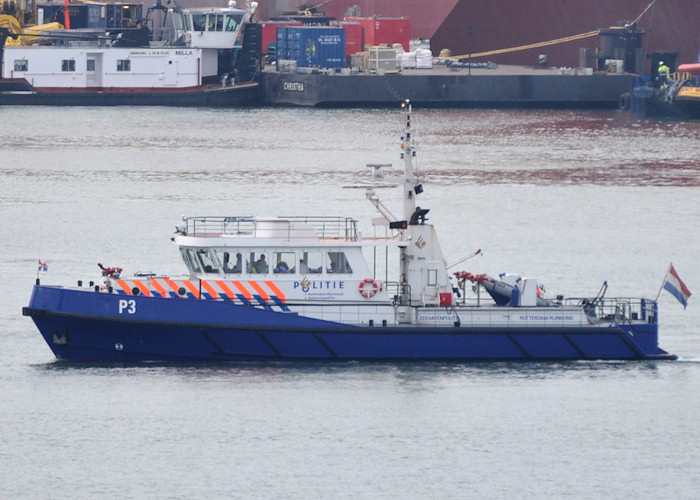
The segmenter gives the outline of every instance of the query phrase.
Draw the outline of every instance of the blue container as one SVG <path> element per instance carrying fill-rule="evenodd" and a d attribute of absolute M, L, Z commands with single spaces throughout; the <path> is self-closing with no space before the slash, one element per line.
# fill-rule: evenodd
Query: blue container
<path fill-rule="evenodd" d="M 84 4 L 87 8 L 87 28 L 105 28 L 105 21 L 102 15 L 102 5 L 98 4 Z"/>
<path fill-rule="evenodd" d="M 277 59 L 295 60 L 298 67 L 337 68 L 345 67 L 345 30 L 341 27 L 295 26 L 277 27 Z"/>
<path fill-rule="evenodd" d="M 70 4 L 69 11 L 71 29 L 88 28 L 102 29 L 107 28 L 132 28 L 136 26 L 136 22 L 142 19 L 142 4 L 118 3 L 120 4 Z M 63 2 L 47 4 L 38 4 L 37 7 L 44 10 L 44 23 L 56 21 L 63 24 L 65 19 Z"/>

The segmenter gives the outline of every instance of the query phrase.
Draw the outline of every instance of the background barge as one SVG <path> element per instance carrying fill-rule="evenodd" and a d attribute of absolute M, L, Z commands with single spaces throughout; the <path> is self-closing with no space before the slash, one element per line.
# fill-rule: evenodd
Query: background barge
<path fill-rule="evenodd" d="M 263 102 L 272 105 L 327 107 L 372 107 L 395 106 L 397 102 L 407 99 L 424 107 L 483 107 L 506 108 L 616 108 L 620 95 L 634 86 L 635 76 L 630 74 L 593 74 L 589 75 L 563 74 L 558 69 L 539 69 L 516 66 L 502 66 L 495 69 L 465 68 L 455 71 L 443 66 L 426 70 L 405 70 L 400 74 L 388 74 L 381 76 L 369 74 L 352 74 L 292 73 L 265 71 L 261 77 L 261 93 Z"/>

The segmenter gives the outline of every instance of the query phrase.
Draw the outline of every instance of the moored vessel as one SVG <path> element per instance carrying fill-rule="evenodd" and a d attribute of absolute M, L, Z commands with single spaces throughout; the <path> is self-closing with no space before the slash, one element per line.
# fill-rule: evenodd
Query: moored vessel
<path fill-rule="evenodd" d="M 621 96 L 620 103 L 621 108 L 651 117 L 657 117 L 696 120 L 700 119 L 700 63 L 692 63 L 680 64 L 672 74 L 653 72 L 650 77 L 644 77 L 631 93 L 625 93 Z M 664 61 L 659 61 L 659 67 L 663 67 Z"/>
<path fill-rule="evenodd" d="M 57 22 L 20 30 L 18 23 L 14 28 L 0 28 L 0 46 L 2 54 L 2 72 L 0 80 L 0 104 L 41 105 L 157 105 L 180 106 L 241 106 L 258 104 L 259 94 L 257 78 L 259 55 L 259 26 L 247 22 L 255 11 L 234 8 L 166 8 L 159 3 L 148 11 L 163 16 L 162 26 L 156 25 L 152 18 L 143 19 L 125 18 L 119 27 L 65 29 Z"/>
<path fill-rule="evenodd" d="M 405 106 L 406 123 L 400 149 L 405 173 L 398 182 L 404 204 L 395 216 L 371 187 L 364 196 L 380 212 L 365 235 L 353 217 L 307 216 L 290 217 L 218 216 L 186 217 L 172 237 L 189 271 L 186 276 L 156 275 L 126 277 L 120 269 L 102 266 L 104 281 L 85 286 L 62 287 L 37 284 L 24 314 L 32 318 L 57 358 L 75 360 L 130 361 L 331 361 L 336 360 L 419 361 L 621 359 L 668 359 L 673 357 L 658 347 L 658 307 L 654 299 L 596 297 L 585 299 L 543 296 L 536 280 L 506 276 L 501 280 L 511 287 L 495 286 L 509 299 L 500 305 L 466 287 L 466 274 L 456 273 L 446 261 L 427 209 L 416 201 L 424 193 L 414 171 L 415 152 L 410 105 Z"/>

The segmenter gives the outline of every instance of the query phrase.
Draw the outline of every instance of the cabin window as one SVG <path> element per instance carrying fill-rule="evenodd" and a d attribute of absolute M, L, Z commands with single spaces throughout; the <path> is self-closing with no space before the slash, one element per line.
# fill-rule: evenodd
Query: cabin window
<path fill-rule="evenodd" d="M 230 274 L 239 274 L 243 272 L 243 257 L 240 251 L 233 252 L 217 250 L 217 256 L 222 263 L 224 272 Z"/>
<path fill-rule="evenodd" d="M 232 32 L 230 31 L 235 31 L 239 23 L 240 19 L 230 16 L 226 16 L 225 29 L 225 31 Z"/>
<path fill-rule="evenodd" d="M 196 14 L 192 16 L 193 28 L 194 31 L 205 31 L 206 29 L 206 18 L 207 18 L 206 14 Z"/>
<path fill-rule="evenodd" d="M 352 269 L 348 262 L 344 252 L 328 252 L 327 273 L 332 274 L 348 274 L 352 273 Z"/>
<path fill-rule="evenodd" d="M 249 259 L 247 272 L 250 273 L 265 274 L 269 271 L 268 261 L 264 252 L 249 252 Z"/>
<path fill-rule="evenodd" d="M 28 71 L 28 61 L 25 59 L 21 59 L 19 60 L 15 60 L 14 63 L 14 71 L 19 72 L 24 72 Z"/>
<path fill-rule="evenodd" d="M 273 272 L 276 274 L 288 274 L 295 273 L 296 257 L 294 252 L 274 252 L 272 255 L 272 260 Z"/>
<path fill-rule="evenodd" d="M 173 23 L 173 26 L 176 31 L 180 31 L 184 30 L 185 26 L 184 25 L 184 20 L 182 15 L 177 13 L 173 13 L 172 19 Z"/>
<path fill-rule="evenodd" d="M 128 59 L 121 59 L 117 60 L 117 71 L 130 71 L 130 60 Z"/>
<path fill-rule="evenodd" d="M 198 250 L 197 254 L 202 265 L 203 271 L 206 273 L 218 273 L 218 266 L 212 254 L 207 250 Z"/>
<path fill-rule="evenodd" d="M 62 60 L 62 71 L 65 72 L 74 72 L 75 70 L 75 60 Z"/>
<path fill-rule="evenodd" d="M 173 25 L 176 30 L 192 31 L 192 25 L 191 16 L 189 15 L 178 13 L 173 13 Z"/>
<path fill-rule="evenodd" d="M 322 273 L 323 265 L 323 254 L 319 251 L 314 251 L 310 252 L 303 252 L 299 264 L 299 270 L 301 274 L 318 274 Z"/>
<path fill-rule="evenodd" d="M 96 64 L 95 59 L 87 59 L 86 64 L 86 70 L 89 72 L 94 72 L 96 68 Z"/>
<path fill-rule="evenodd" d="M 213 15 L 210 17 L 215 17 L 215 20 L 211 20 L 214 22 L 214 31 L 223 31 L 224 20 L 224 16 L 223 15 L 219 15 L 213 16 Z"/>
<path fill-rule="evenodd" d="M 183 249 L 182 254 L 188 268 L 194 273 L 200 273 L 201 269 L 193 251 L 189 249 Z"/>

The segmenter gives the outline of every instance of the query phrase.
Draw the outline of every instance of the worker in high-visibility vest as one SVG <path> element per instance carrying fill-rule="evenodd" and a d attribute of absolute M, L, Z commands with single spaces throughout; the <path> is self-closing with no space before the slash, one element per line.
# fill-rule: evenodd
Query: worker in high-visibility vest
<path fill-rule="evenodd" d="M 667 87 L 670 79 L 670 68 L 661 61 L 660 60 L 658 70 L 658 78 L 659 88 L 663 89 Z"/>

